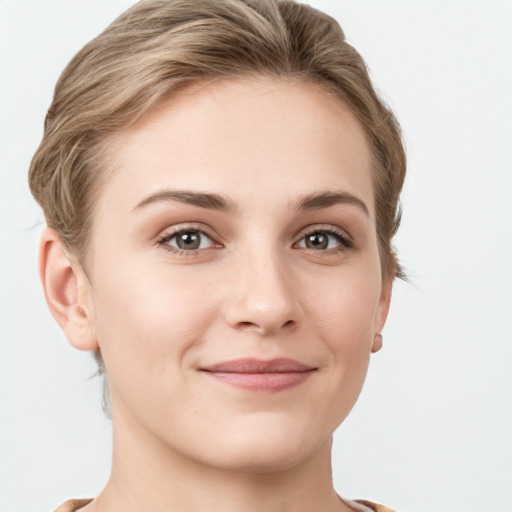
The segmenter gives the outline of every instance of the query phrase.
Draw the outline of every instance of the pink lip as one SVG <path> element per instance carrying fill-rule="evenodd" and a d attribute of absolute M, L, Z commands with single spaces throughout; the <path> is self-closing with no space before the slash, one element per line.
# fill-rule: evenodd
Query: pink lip
<path fill-rule="evenodd" d="M 308 379 L 316 369 L 313 367 L 292 359 L 282 358 L 264 361 L 254 358 L 247 358 L 223 362 L 207 367 L 200 369 L 212 377 L 232 386 L 254 391 L 265 391 L 276 392 L 296 386 Z"/>

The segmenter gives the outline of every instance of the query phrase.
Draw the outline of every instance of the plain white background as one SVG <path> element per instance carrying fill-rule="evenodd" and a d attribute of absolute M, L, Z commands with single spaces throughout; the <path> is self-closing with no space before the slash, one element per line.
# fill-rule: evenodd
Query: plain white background
<path fill-rule="evenodd" d="M 384 350 L 373 356 L 366 386 L 354 411 L 335 435 L 334 466 L 336 488 L 343 496 L 372 498 L 404 512 L 512 512 L 512 464 L 512 207 L 509 199 L 512 188 L 512 2 L 508 0 L 310 0 L 311 4 L 333 15 L 340 22 L 348 38 L 366 58 L 376 84 L 396 112 L 404 130 L 409 159 L 409 174 L 403 197 L 404 220 L 396 244 L 413 284 L 397 283 L 388 324 L 384 332 Z M 37 275 L 36 254 L 42 216 L 25 183 L 29 162 L 41 138 L 43 121 L 57 77 L 75 52 L 132 2 L 128 0 L 0 0 L 0 206 L 1 210 L 0 295 L 0 512 L 29 512 L 51 510 L 66 498 L 96 496 L 109 476 L 111 424 L 102 416 L 98 380 L 87 378 L 96 370 L 89 354 L 71 350 L 46 308 Z"/>

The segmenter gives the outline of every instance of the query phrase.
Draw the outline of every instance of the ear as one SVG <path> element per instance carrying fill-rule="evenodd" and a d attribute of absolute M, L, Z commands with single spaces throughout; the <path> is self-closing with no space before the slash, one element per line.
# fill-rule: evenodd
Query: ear
<path fill-rule="evenodd" d="M 77 349 L 87 351 L 99 349 L 93 326 L 92 305 L 89 281 L 81 266 L 76 259 L 71 256 L 55 230 L 46 227 L 41 237 L 39 259 L 39 271 L 47 303 L 53 316 L 64 332 L 70 344 Z"/>
<path fill-rule="evenodd" d="M 382 283 L 382 288 L 381 293 L 377 307 L 374 324 L 374 338 L 371 350 L 372 353 L 378 352 L 382 347 L 382 337 L 381 332 L 384 327 L 388 315 L 392 293 L 393 279 L 388 279 Z"/>

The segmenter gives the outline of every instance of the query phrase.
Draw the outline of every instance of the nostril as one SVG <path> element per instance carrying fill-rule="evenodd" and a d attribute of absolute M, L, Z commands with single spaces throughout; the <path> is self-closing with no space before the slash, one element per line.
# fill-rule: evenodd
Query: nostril
<path fill-rule="evenodd" d="M 272 326 L 266 325 L 267 326 L 260 325 L 256 322 L 245 321 L 241 321 L 236 324 L 237 328 L 245 330 L 246 329 L 261 329 L 266 330 L 268 327 L 271 331 L 275 330 L 276 326 L 270 327 Z M 280 328 L 292 328 L 297 323 L 293 320 L 289 320 L 280 326 Z"/>
<path fill-rule="evenodd" d="M 254 326 L 255 324 L 251 322 L 245 321 L 238 323 L 238 326 L 244 328 Z"/>

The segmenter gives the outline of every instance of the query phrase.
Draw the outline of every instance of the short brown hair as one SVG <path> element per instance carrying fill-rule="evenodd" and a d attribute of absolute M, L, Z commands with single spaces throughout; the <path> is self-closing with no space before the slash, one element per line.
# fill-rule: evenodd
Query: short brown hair
<path fill-rule="evenodd" d="M 92 221 L 92 210 L 101 176 L 101 146 L 108 136 L 132 124 L 168 95 L 189 84 L 206 78 L 239 77 L 249 75 L 262 75 L 292 78 L 318 84 L 339 97 L 352 111 L 364 128 L 375 160 L 373 181 L 375 194 L 376 220 L 383 278 L 404 277 L 391 243 L 400 221 L 399 196 L 405 175 L 406 161 L 399 126 L 393 114 L 379 98 L 372 85 L 364 61 L 355 49 L 346 42 L 342 29 L 333 18 L 311 7 L 288 0 L 142 0 L 119 17 L 101 34 L 85 46 L 67 66 L 57 84 L 53 101 L 46 118 L 44 136 L 31 164 L 29 178 L 32 193 L 43 209 L 48 225 L 57 230 L 62 240 L 84 263 Z"/>

